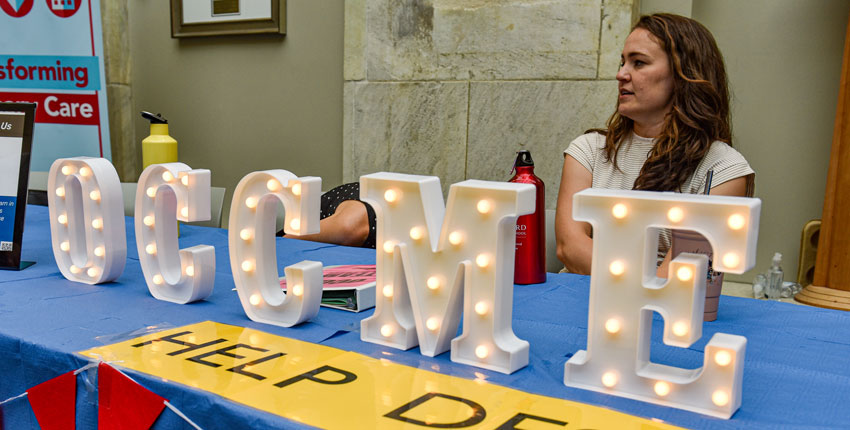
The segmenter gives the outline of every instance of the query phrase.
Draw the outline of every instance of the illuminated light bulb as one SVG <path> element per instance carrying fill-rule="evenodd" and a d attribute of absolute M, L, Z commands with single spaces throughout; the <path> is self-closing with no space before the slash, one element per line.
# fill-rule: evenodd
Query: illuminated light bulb
<path fill-rule="evenodd" d="M 690 267 L 684 266 L 678 269 L 676 273 L 677 273 L 677 277 L 680 281 L 685 282 L 689 281 L 694 278 L 693 277 L 693 271 Z"/>
<path fill-rule="evenodd" d="M 608 371 L 610 372 L 605 372 L 602 376 L 601 380 L 603 385 L 608 388 L 612 388 L 616 385 L 618 381 L 618 377 L 616 373 L 612 371 Z"/>
<path fill-rule="evenodd" d="M 157 251 L 156 246 L 154 243 L 149 243 L 145 248 L 146 253 L 150 255 L 152 255 L 156 254 Z"/>
<path fill-rule="evenodd" d="M 188 276 L 193 277 L 194 275 L 194 266 L 190 265 L 185 267 L 185 274 Z"/>
<path fill-rule="evenodd" d="M 688 334 L 689 330 L 689 323 L 682 321 L 680 321 L 673 324 L 672 329 L 673 334 L 680 337 Z"/>
<path fill-rule="evenodd" d="M 60 187 L 55 190 L 56 195 L 61 198 L 65 196 L 65 191 L 64 187 Z"/>
<path fill-rule="evenodd" d="M 490 201 L 488 200 L 480 200 L 477 204 L 477 208 L 478 212 L 482 214 L 486 214 L 490 212 L 492 209 L 492 205 Z"/>
<path fill-rule="evenodd" d="M 746 222 L 744 217 L 739 214 L 733 214 L 728 218 L 727 223 L 729 227 L 733 230 L 739 230 L 744 227 Z"/>
<path fill-rule="evenodd" d="M 254 197 L 248 197 L 245 201 L 245 205 L 250 209 L 254 209 L 257 207 L 258 203 L 258 198 Z"/>
<path fill-rule="evenodd" d="M 249 299 L 250 304 L 254 306 L 257 306 L 261 303 L 262 299 L 260 295 L 260 294 L 255 293 L 250 296 Z"/>
<path fill-rule="evenodd" d="M 290 221 L 290 225 L 291 229 L 296 230 L 296 231 L 300 229 L 300 220 L 299 218 L 295 218 Z"/>
<path fill-rule="evenodd" d="M 157 274 L 152 277 L 153 284 L 159 285 L 163 284 L 164 280 L 163 276 L 159 274 Z"/>
<path fill-rule="evenodd" d="M 154 187 L 149 187 L 146 189 L 146 193 L 148 197 L 154 198 L 156 194 L 156 188 Z"/>
<path fill-rule="evenodd" d="M 67 224 L 68 220 L 67 217 L 68 216 L 64 214 L 60 214 L 57 218 L 57 221 L 61 224 Z"/>
<path fill-rule="evenodd" d="M 720 366 L 726 366 L 730 364 L 732 360 L 731 354 L 728 351 L 722 350 L 716 353 L 714 357 L 715 363 Z"/>
<path fill-rule="evenodd" d="M 274 192 L 279 191 L 277 190 L 281 189 L 281 185 L 278 181 L 274 179 L 271 179 L 267 181 L 266 186 L 269 191 Z"/>
<path fill-rule="evenodd" d="M 740 260 L 737 254 L 732 252 L 728 252 L 723 256 L 722 261 L 725 267 L 731 269 L 735 268 L 740 264 Z"/>
<path fill-rule="evenodd" d="M 148 215 L 143 218 L 143 222 L 145 226 L 151 227 L 154 225 L 155 221 L 155 217 L 152 215 Z"/>
<path fill-rule="evenodd" d="M 70 247 L 70 245 L 68 241 L 64 241 L 60 243 L 60 249 L 63 251 L 69 251 Z"/>
<path fill-rule="evenodd" d="M 426 284 L 430 290 L 437 290 L 441 285 L 439 278 L 435 276 L 432 276 L 427 279 Z"/>
<path fill-rule="evenodd" d="M 384 242 L 383 247 L 384 252 L 388 253 L 392 253 L 395 245 L 393 241 L 392 241 L 389 240 Z"/>
<path fill-rule="evenodd" d="M 486 302 L 482 301 L 479 301 L 479 302 L 475 304 L 474 309 L 477 314 L 481 316 L 483 316 L 487 314 L 489 310 L 489 307 Z"/>
<path fill-rule="evenodd" d="M 292 185 L 291 190 L 292 194 L 296 196 L 300 196 L 301 194 L 302 188 L 300 183 L 296 183 Z"/>
<path fill-rule="evenodd" d="M 189 211 L 188 207 L 183 207 L 180 212 L 182 217 L 187 218 L 188 218 L 189 212 Z"/>
<path fill-rule="evenodd" d="M 385 324 L 381 327 L 380 331 L 382 336 L 387 337 L 393 336 L 392 335 L 394 331 L 393 327 L 389 324 Z"/>
<path fill-rule="evenodd" d="M 397 190 L 393 189 L 390 189 L 385 191 L 384 196 L 385 201 L 389 203 L 393 203 L 399 200 L 400 196 L 401 193 Z"/>
<path fill-rule="evenodd" d="M 91 224 L 93 228 L 99 230 L 103 228 L 103 220 L 100 218 L 99 218 L 92 220 Z"/>
<path fill-rule="evenodd" d="M 174 176 L 170 171 L 166 171 L 162 173 L 162 179 L 166 182 L 170 182 L 174 180 Z"/>
<path fill-rule="evenodd" d="M 667 213 L 667 217 L 671 222 L 676 223 L 681 222 L 684 217 L 684 213 L 682 209 L 678 207 L 672 207 Z"/>
<path fill-rule="evenodd" d="M 722 390 L 716 390 L 712 395 L 712 401 L 716 406 L 721 407 L 726 406 L 729 402 L 729 395 L 726 391 Z"/>
<path fill-rule="evenodd" d="M 82 270 L 82 269 L 74 265 L 71 265 L 69 268 L 70 272 L 74 274 L 79 274 Z"/>
<path fill-rule="evenodd" d="M 81 167 L 79 171 L 80 175 L 84 177 L 88 177 L 92 175 L 92 172 L 90 168 L 86 166 L 82 167 Z"/>
<path fill-rule="evenodd" d="M 481 268 L 486 268 L 490 263 L 490 259 L 488 255 L 483 253 L 479 254 L 476 258 L 476 264 Z"/>
<path fill-rule="evenodd" d="M 94 267 L 90 267 L 86 272 L 88 276 L 93 278 L 99 275 L 99 271 L 98 269 Z"/>
<path fill-rule="evenodd" d="M 74 172 L 74 168 L 73 167 L 69 165 L 66 165 L 61 168 L 62 175 L 69 175 L 73 173 Z"/>
<path fill-rule="evenodd" d="M 253 233 L 251 229 L 246 228 L 241 230 L 239 234 L 241 239 L 245 241 L 251 240 L 253 237 Z"/>
<path fill-rule="evenodd" d="M 614 334 L 618 333 L 621 329 L 621 321 L 615 318 L 611 318 L 606 321 L 605 326 L 606 331 L 610 333 L 610 334 Z"/>
<path fill-rule="evenodd" d="M 628 213 L 627 205 L 620 203 L 613 205 L 612 212 L 612 214 L 615 218 L 620 219 L 622 219 L 626 217 Z"/>
<path fill-rule="evenodd" d="M 671 387 L 669 383 L 664 381 L 657 381 L 654 385 L 654 390 L 657 395 L 663 397 L 667 396 L 671 392 Z"/>
<path fill-rule="evenodd" d="M 463 235 L 462 233 L 458 231 L 454 231 L 449 234 L 448 239 L 451 244 L 456 246 L 461 244 L 463 240 Z"/>
<path fill-rule="evenodd" d="M 426 322 L 426 327 L 431 331 L 436 331 L 439 327 L 439 319 L 436 317 L 430 317 Z"/>
<path fill-rule="evenodd" d="M 489 354 L 489 348 L 485 345 L 480 345 L 476 347 L 474 352 L 476 356 L 480 359 L 482 359 L 486 358 Z"/>
<path fill-rule="evenodd" d="M 94 201 L 98 201 L 101 199 L 101 195 L 99 191 L 98 190 L 94 190 L 89 193 L 89 195 L 90 199 Z"/>
<path fill-rule="evenodd" d="M 420 227 L 414 227 L 410 229 L 409 234 L 412 240 L 419 240 L 423 238 L 424 236 L 424 230 Z"/>
<path fill-rule="evenodd" d="M 292 292 L 294 296 L 299 297 L 303 295 L 304 290 L 303 285 L 299 284 L 297 284 L 292 286 Z"/>
<path fill-rule="evenodd" d="M 623 274 L 625 270 L 625 264 L 620 260 L 616 260 L 609 265 L 609 270 L 611 274 L 615 276 L 619 276 Z"/>
<path fill-rule="evenodd" d="M 251 260 L 246 260 L 242 262 L 241 266 L 242 270 L 246 272 L 250 272 L 254 270 L 255 266 L 253 261 Z"/>
<path fill-rule="evenodd" d="M 393 296 L 393 286 L 391 285 L 385 285 L 382 289 L 382 294 L 387 298 L 392 298 Z"/>
<path fill-rule="evenodd" d="M 103 257 L 105 254 L 105 248 L 102 246 L 97 246 L 93 251 L 94 255 L 98 257 Z"/>
<path fill-rule="evenodd" d="M 185 175 L 181 177 L 181 182 L 184 186 L 188 186 L 189 184 L 189 176 L 187 175 Z"/>

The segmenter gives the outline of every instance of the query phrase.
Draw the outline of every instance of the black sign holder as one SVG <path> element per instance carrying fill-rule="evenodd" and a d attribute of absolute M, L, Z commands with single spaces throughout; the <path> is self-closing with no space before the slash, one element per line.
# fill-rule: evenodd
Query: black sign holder
<path fill-rule="evenodd" d="M 22 140 L 17 186 L 17 198 L 14 210 L 14 230 L 11 250 L 0 249 L 0 270 L 22 270 L 36 263 L 35 262 L 21 261 L 21 253 L 28 184 L 36 103 L 0 103 L 0 127 L 0 134 L 16 138 L 19 134 Z M 23 113 L 23 129 L 21 134 L 19 121 L 8 122 L 3 120 L 10 117 L 9 113 L 19 114 Z M 2 176 L 8 175 L 12 172 L 0 172 Z M 14 128 L 6 129 L 10 126 Z"/>

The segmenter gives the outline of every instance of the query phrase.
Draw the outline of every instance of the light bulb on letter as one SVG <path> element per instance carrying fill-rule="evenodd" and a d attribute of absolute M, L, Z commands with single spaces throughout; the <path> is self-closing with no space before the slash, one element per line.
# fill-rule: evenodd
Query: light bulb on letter
<path fill-rule="evenodd" d="M 727 223 L 729 227 L 733 230 L 739 230 L 744 227 L 746 222 L 744 217 L 739 214 L 732 214 L 728 219 Z"/>
<path fill-rule="evenodd" d="M 189 176 L 187 175 L 185 175 L 181 177 L 181 182 L 184 186 L 188 186 L 189 184 Z"/>
<path fill-rule="evenodd" d="M 66 165 L 61 168 L 62 175 L 69 175 L 73 173 L 75 171 L 74 170 L 73 166 L 69 165 Z"/>
<path fill-rule="evenodd" d="M 712 395 L 712 401 L 716 406 L 721 407 L 726 406 L 729 402 L 729 395 L 726 391 L 720 390 L 716 390 Z"/>
<path fill-rule="evenodd" d="M 250 295 L 249 300 L 250 304 L 256 306 L 260 304 L 262 300 L 261 295 L 257 293 Z"/>
<path fill-rule="evenodd" d="M 621 328 L 621 323 L 618 319 L 614 318 L 613 318 L 606 320 L 605 327 L 606 331 L 612 334 L 615 334 L 619 332 Z"/>
<path fill-rule="evenodd" d="M 151 227 L 154 225 L 155 221 L 155 217 L 152 215 L 148 215 L 143 218 L 143 222 L 145 226 Z"/>
<path fill-rule="evenodd" d="M 380 331 L 381 333 L 384 337 L 388 337 L 392 336 L 393 332 L 394 332 L 393 327 L 389 324 L 385 324 L 381 327 Z"/>
<path fill-rule="evenodd" d="M 251 260 L 244 260 L 241 265 L 242 270 L 246 272 L 250 272 L 254 270 L 255 266 L 253 261 Z"/>
<path fill-rule="evenodd" d="M 94 277 L 98 276 L 99 272 L 99 270 L 98 269 L 94 267 L 90 267 L 86 272 L 88 276 L 93 278 Z"/>
<path fill-rule="evenodd" d="M 456 246 L 461 244 L 463 240 L 463 235 L 460 231 L 455 231 L 450 233 L 448 239 L 451 244 Z"/>
<path fill-rule="evenodd" d="M 156 245 L 153 243 L 149 243 L 145 248 L 146 253 L 150 255 L 152 255 L 156 254 L 157 248 L 156 250 Z"/>
<path fill-rule="evenodd" d="M 103 257 L 105 254 L 105 249 L 103 246 L 99 246 L 95 248 L 93 252 L 95 256 L 99 257 Z"/>
<path fill-rule="evenodd" d="M 79 171 L 80 175 L 87 178 L 88 177 L 92 175 L 92 172 L 90 168 L 86 166 L 82 166 Z"/>
<path fill-rule="evenodd" d="M 300 220 L 299 218 L 295 218 L 290 221 L 290 226 L 292 230 L 298 231 L 300 228 Z"/>
<path fill-rule="evenodd" d="M 677 277 L 680 281 L 685 282 L 690 281 L 693 277 L 693 271 L 690 267 L 684 266 L 680 267 L 677 271 Z"/>
<path fill-rule="evenodd" d="M 266 186 L 269 191 L 274 192 L 278 191 L 281 187 L 280 183 L 276 180 L 275 179 L 271 179 L 267 181 Z"/>
<path fill-rule="evenodd" d="M 624 263 L 620 260 L 616 260 L 609 265 L 609 270 L 611 274 L 615 276 L 619 276 L 623 274 L 625 269 L 625 267 Z"/>
<path fill-rule="evenodd" d="M 194 267 L 191 265 L 187 266 L 186 265 L 185 271 L 186 275 L 192 277 L 194 276 Z"/>
<path fill-rule="evenodd" d="M 739 266 L 740 260 L 737 254 L 732 252 L 728 252 L 723 256 L 722 261 L 725 267 L 729 269 L 733 269 Z"/>
<path fill-rule="evenodd" d="M 682 321 L 680 321 L 673 324 L 672 331 L 674 335 L 681 337 L 687 335 L 689 331 L 689 323 Z"/>
<path fill-rule="evenodd" d="M 385 298 L 392 298 L 393 296 L 393 286 L 391 285 L 386 285 L 382 288 L 382 292 Z"/>
<path fill-rule="evenodd" d="M 395 245 L 393 241 L 387 240 L 389 241 L 385 241 L 382 248 L 383 248 L 384 252 L 388 253 L 392 253 Z"/>
<path fill-rule="evenodd" d="M 670 393 L 671 389 L 671 388 L 670 384 L 664 381 L 657 381 L 654 386 L 654 390 L 657 395 L 661 397 L 665 397 L 666 396 Z"/>
<path fill-rule="evenodd" d="M 257 207 L 258 203 L 258 198 L 254 197 L 248 197 L 245 201 L 246 206 L 250 209 L 254 209 Z"/>
<path fill-rule="evenodd" d="M 292 292 L 294 296 L 299 297 L 303 295 L 303 285 L 300 284 L 296 284 L 292 286 Z"/>
<path fill-rule="evenodd" d="M 253 233 L 250 229 L 246 228 L 240 231 L 240 238 L 245 241 L 251 240 L 253 237 Z"/>
<path fill-rule="evenodd" d="M 183 207 L 180 212 L 182 217 L 187 218 L 188 218 L 189 215 L 189 211 L 188 207 Z"/>
<path fill-rule="evenodd" d="M 476 264 L 481 268 L 485 268 L 490 264 L 490 260 L 488 255 L 483 253 L 479 254 L 476 258 Z"/>
<path fill-rule="evenodd" d="M 605 387 L 610 388 L 614 387 L 618 381 L 617 373 L 610 371 L 606 372 L 602 375 L 602 383 Z"/>
<path fill-rule="evenodd" d="M 682 209 L 678 207 L 673 207 L 668 211 L 667 216 L 668 218 L 671 222 L 676 223 L 681 222 L 684 217 L 684 213 Z"/>
<path fill-rule="evenodd" d="M 103 220 L 99 218 L 95 219 L 94 219 L 91 224 L 93 228 L 99 230 L 103 228 Z"/>
<path fill-rule="evenodd" d="M 424 230 L 420 227 L 414 227 L 410 229 L 409 234 L 412 240 L 418 240 L 422 239 L 424 235 Z"/>
<path fill-rule="evenodd" d="M 158 274 L 157 274 L 152 277 L 153 284 L 159 285 L 163 284 L 164 280 L 162 275 Z"/>
<path fill-rule="evenodd" d="M 57 221 L 61 224 L 65 225 L 68 221 L 67 216 L 66 214 L 61 214 L 57 217 Z"/>
<path fill-rule="evenodd" d="M 482 214 L 486 214 L 490 212 L 492 209 L 492 205 L 490 201 L 488 200 L 480 200 L 477 204 L 477 208 L 478 212 Z"/>
<path fill-rule="evenodd" d="M 625 204 L 619 203 L 613 206 L 612 210 L 612 214 L 615 218 L 620 219 L 622 219 L 626 217 L 628 213 L 628 210 Z"/>
<path fill-rule="evenodd" d="M 148 187 L 146 190 L 146 195 L 151 198 L 154 198 L 156 194 L 156 188 L 154 187 Z"/>
<path fill-rule="evenodd" d="M 396 190 L 392 189 L 390 189 L 385 191 L 384 196 L 385 201 L 389 203 L 393 203 L 397 201 L 398 200 L 400 196 L 400 192 Z"/>
<path fill-rule="evenodd" d="M 89 195 L 90 199 L 94 201 L 99 201 L 101 197 L 101 195 L 99 191 L 98 190 L 94 190 L 89 193 Z"/>
<path fill-rule="evenodd" d="M 440 288 L 441 284 L 440 280 L 437 276 L 432 276 L 427 279 L 426 284 L 428 288 L 432 290 L 436 290 Z"/>
<path fill-rule="evenodd" d="M 167 171 L 166 171 L 162 173 L 162 179 L 166 182 L 170 182 L 174 180 L 174 176 L 171 172 Z"/>
<path fill-rule="evenodd" d="M 300 196 L 301 194 L 302 188 L 300 183 L 296 183 L 291 186 L 291 190 L 292 194 L 296 196 Z"/>
<path fill-rule="evenodd" d="M 489 354 L 489 348 L 485 345 L 480 345 L 475 348 L 475 354 L 479 359 L 483 359 L 487 357 Z"/>
<path fill-rule="evenodd" d="M 439 327 L 439 319 L 436 317 L 430 317 L 426 322 L 426 327 L 431 331 L 436 331 Z"/>
<path fill-rule="evenodd" d="M 732 356 L 728 351 L 724 350 L 720 350 L 714 355 L 715 363 L 721 366 L 726 366 L 730 364 L 732 360 Z"/>
<path fill-rule="evenodd" d="M 64 197 L 65 195 L 65 191 L 64 187 L 60 187 L 56 188 L 55 192 L 58 197 Z"/>
<path fill-rule="evenodd" d="M 475 312 L 479 315 L 482 316 L 486 315 L 489 309 L 487 308 L 489 308 L 486 302 L 482 301 L 476 303 L 474 307 Z"/>

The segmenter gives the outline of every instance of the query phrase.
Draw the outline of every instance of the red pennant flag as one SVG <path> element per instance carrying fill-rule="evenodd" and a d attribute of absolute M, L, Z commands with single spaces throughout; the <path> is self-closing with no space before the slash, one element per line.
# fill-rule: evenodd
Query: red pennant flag
<path fill-rule="evenodd" d="M 164 408 L 165 399 L 136 383 L 106 363 L 100 363 L 98 370 L 98 430 L 148 430 Z"/>
<path fill-rule="evenodd" d="M 27 397 L 41 428 L 45 430 L 59 430 L 74 429 L 75 422 L 76 375 L 71 371 L 37 385 L 27 390 Z"/>

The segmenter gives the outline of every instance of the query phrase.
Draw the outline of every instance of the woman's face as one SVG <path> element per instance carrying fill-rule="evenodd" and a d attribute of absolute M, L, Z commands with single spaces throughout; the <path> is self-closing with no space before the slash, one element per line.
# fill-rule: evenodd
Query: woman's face
<path fill-rule="evenodd" d="M 636 129 L 653 129 L 663 125 L 664 116 L 671 110 L 674 79 L 669 64 L 668 56 L 650 32 L 642 28 L 637 28 L 626 39 L 621 59 L 621 66 L 616 77 L 619 83 L 618 113 L 635 121 Z"/>

